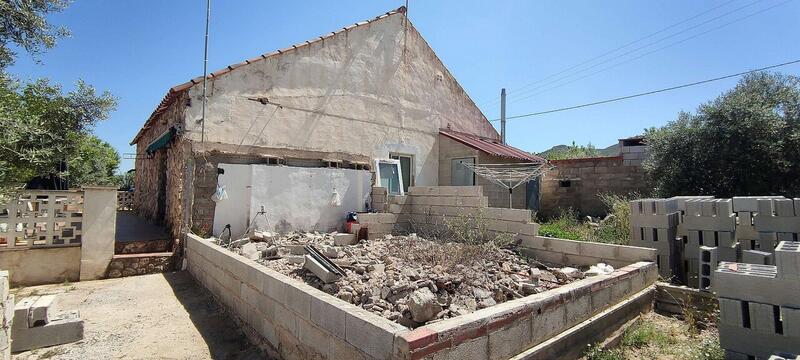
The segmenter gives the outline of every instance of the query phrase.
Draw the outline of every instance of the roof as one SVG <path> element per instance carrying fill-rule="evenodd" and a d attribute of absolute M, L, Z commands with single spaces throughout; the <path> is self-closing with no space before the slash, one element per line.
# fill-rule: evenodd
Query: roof
<path fill-rule="evenodd" d="M 296 50 L 303 47 L 326 39 L 341 33 L 373 22 L 396 14 L 403 14 L 407 11 L 403 5 L 399 8 L 388 12 L 370 20 L 359 22 L 354 24 L 305 42 L 296 44 L 283 49 L 261 55 L 210 73 L 206 78 L 211 79 L 223 75 L 239 67 L 288 52 Z M 193 86 L 203 82 L 204 77 L 200 76 L 182 84 L 171 87 L 167 93 L 154 111 L 130 143 L 130 145 L 135 145 L 145 130 L 149 128 L 153 121 L 165 111 L 172 104 L 177 100 L 179 96 Z"/>
<path fill-rule="evenodd" d="M 465 145 L 493 156 L 503 157 L 531 162 L 541 163 L 548 162 L 544 158 L 537 156 L 513 147 L 506 144 L 502 144 L 499 140 L 495 139 L 481 137 L 473 134 L 458 132 L 446 129 L 440 129 L 440 134 Z"/>

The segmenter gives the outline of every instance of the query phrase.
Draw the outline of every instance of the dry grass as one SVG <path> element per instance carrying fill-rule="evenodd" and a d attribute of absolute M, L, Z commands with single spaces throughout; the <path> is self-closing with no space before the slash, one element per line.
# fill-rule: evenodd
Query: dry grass
<path fill-rule="evenodd" d="M 686 322 L 672 317 L 663 316 L 652 312 L 642 316 L 644 317 L 625 332 L 620 346 L 612 349 L 601 349 L 593 346 L 585 357 L 589 360 L 655 359 L 706 360 L 724 359 L 724 352 L 719 345 L 719 338 L 717 329 L 711 325 L 702 329 L 697 327 L 695 323 Z"/>

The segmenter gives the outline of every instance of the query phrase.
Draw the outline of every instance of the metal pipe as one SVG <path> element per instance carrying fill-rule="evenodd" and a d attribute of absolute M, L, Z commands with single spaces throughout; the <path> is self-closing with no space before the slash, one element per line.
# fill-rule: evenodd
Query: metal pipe
<path fill-rule="evenodd" d="M 501 113 L 500 117 L 501 121 L 501 140 L 502 144 L 506 144 L 506 90 L 504 87 L 501 91 Z"/>
<path fill-rule="evenodd" d="M 203 70 L 204 74 L 203 79 L 202 110 L 201 121 L 201 143 L 204 144 L 204 132 L 206 116 L 207 90 L 207 82 L 208 46 L 209 30 L 210 12 L 211 0 L 207 0 L 207 14 L 206 18 L 204 52 L 204 61 Z"/>

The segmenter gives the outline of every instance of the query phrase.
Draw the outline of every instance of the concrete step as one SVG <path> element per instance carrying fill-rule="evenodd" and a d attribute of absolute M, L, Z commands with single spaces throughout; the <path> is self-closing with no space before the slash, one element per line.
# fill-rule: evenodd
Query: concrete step
<path fill-rule="evenodd" d="M 129 254 L 119 254 L 112 257 L 107 273 L 107 278 L 114 278 L 148 274 L 169 272 L 174 270 L 178 260 L 174 252 L 157 252 L 155 253 Z"/>

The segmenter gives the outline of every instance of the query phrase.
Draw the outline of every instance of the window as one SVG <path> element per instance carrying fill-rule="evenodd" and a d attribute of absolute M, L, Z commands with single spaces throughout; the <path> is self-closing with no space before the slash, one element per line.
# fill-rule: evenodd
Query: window
<path fill-rule="evenodd" d="M 467 158 L 459 158 L 451 159 L 451 186 L 475 186 L 475 176 L 472 170 L 463 165 L 464 163 L 471 164 L 475 164 L 475 158 L 471 157 Z"/>
<path fill-rule="evenodd" d="M 571 187 L 571 180 L 559 180 L 559 187 L 566 188 Z"/>
<path fill-rule="evenodd" d="M 404 195 L 400 162 L 401 161 L 392 159 L 390 160 L 376 160 L 377 183 L 376 186 L 384 187 L 387 188 L 388 193 L 394 195 Z"/>
<path fill-rule="evenodd" d="M 400 164 L 401 172 L 403 179 L 403 188 L 404 192 L 408 192 L 408 188 L 411 186 L 414 186 L 414 159 L 413 155 L 402 154 L 394 153 L 390 153 L 389 158 L 392 159 L 399 160 Z"/>

